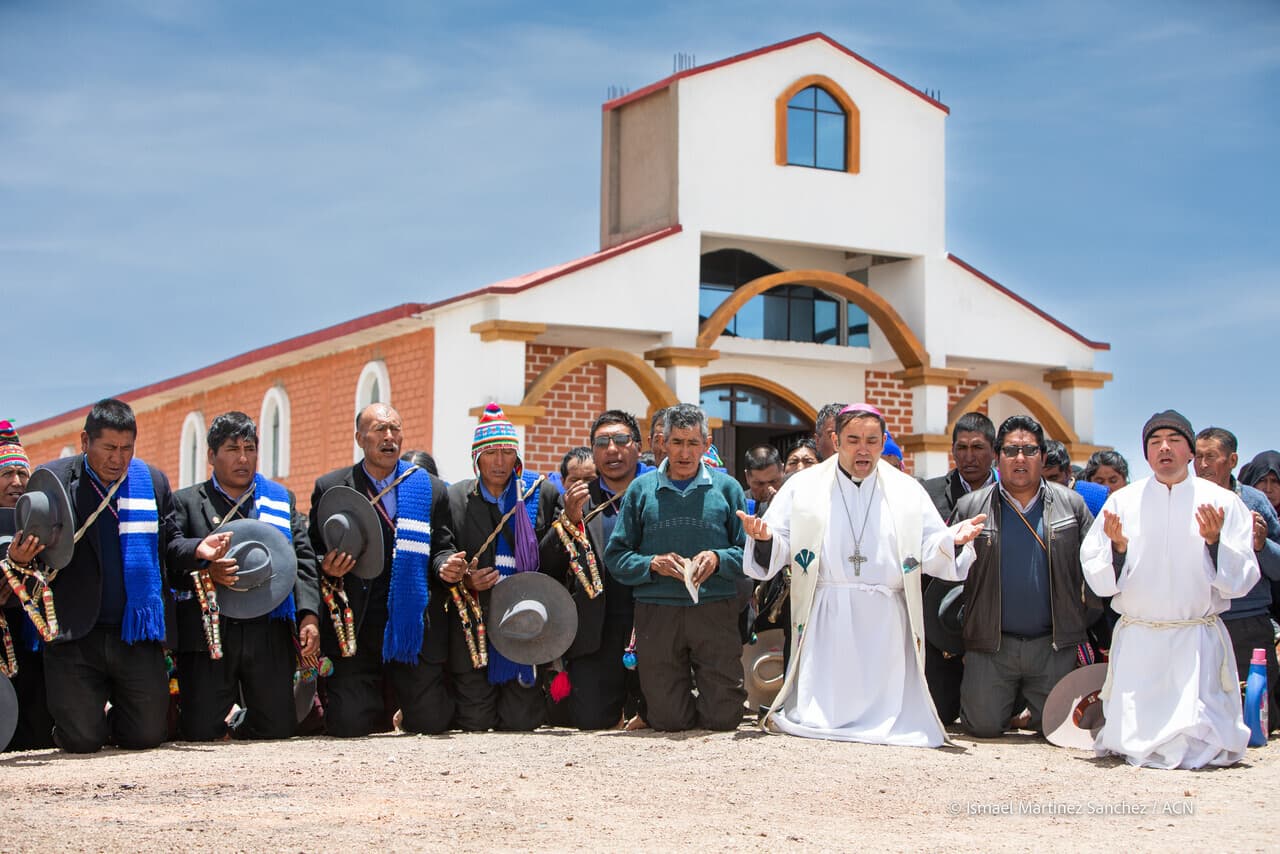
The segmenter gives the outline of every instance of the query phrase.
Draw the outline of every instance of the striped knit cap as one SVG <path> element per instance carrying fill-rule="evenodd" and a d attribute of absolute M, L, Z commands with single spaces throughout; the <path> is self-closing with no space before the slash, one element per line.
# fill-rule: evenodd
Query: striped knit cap
<path fill-rule="evenodd" d="M 520 458 L 519 436 L 514 424 L 507 419 L 499 404 L 491 401 L 486 407 L 474 432 L 472 448 L 473 470 L 478 475 L 478 460 L 481 453 L 488 448 L 503 447 L 513 448 L 517 454 L 516 474 L 518 477 L 523 467 Z"/>
<path fill-rule="evenodd" d="M 11 422 L 7 420 L 0 420 L 0 469 L 15 466 L 20 466 L 30 470 L 31 466 L 30 461 L 22 446 L 17 433 Z"/>

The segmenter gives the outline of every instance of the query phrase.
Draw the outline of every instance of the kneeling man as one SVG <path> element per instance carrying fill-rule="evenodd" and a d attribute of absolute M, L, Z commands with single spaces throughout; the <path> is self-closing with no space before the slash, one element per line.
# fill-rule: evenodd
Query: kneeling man
<path fill-rule="evenodd" d="M 750 577 L 767 580 L 787 565 L 791 565 L 792 665 L 770 713 L 781 731 L 800 736 L 898 745 L 940 747 L 946 739 L 925 683 L 921 572 L 949 580 L 963 580 L 974 555 L 970 543 L 982 530 L 985 514 L 947 528 L 921 484 L 881 459 L 885 423 L 882 415 L 869 405 L 857 404 L 842 409 L 835 420 L 836 454 L 818 465 L 795 474 L 783 485 L 762 520 L 740 514 L 747 535 L 755 541 L 746 551 L 743 568 Z"/>

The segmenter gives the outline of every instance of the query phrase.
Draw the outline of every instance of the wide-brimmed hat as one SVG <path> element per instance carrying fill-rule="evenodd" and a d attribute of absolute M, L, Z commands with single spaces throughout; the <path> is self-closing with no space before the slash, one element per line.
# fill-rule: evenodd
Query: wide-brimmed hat
<path fill-rule="evenodd" d="M 932 579 L 923 594 L 923 615 L 925 634 L 927 641 L 940 650 L 956 655 L 964 655 L 963 621 L 966 597 L 963 583 L 958 584 Z"/>
<path fill-rule="evenodd" d="M 18 500 L 15 510 L 15 526 L 25 535 L 35 535 L 46 548 L 40 553 L 41 562 L 51 570 L 60 570 L 69 563 L 74 553 L 75 517 L 69 497 L 61 481 L 50 470 L 39 468 L 33 472 L 28 482 L 27 490 Z"/>
<path fill-rule="evenodd" d="M 1076 669 L 1060 680 L 1048 695 L 1043 708 L 1042 721 L 1044 733 L 1048 741 L 1058 746 L 1093 751 L 1096 735 L 1105 722 L 1102 702 L 1099 695 L 1106 677 L 1108 664 L 1099 663 Z"/>
<path fill-rule="evenodd" d="M 6 749 L 16 729 L 19 711 L 18 700 L 15 689 L 8 677 L 0 675 L 0 752 Z"/>
<path fill-rule="evenodd" d="M 538 572 L 521 572 L 504 578 L 492 588 L 489 606 L 488 633 L 494 647 L 505 657 L 518 664 L 536 665 L 552 661 L 568 650 L 577 632 L 578 618 L 576 606 L 564 586 L 551 577 Z"/>
<path fill-rule="evenodd" d="M 381 525 L 376 511 L 368 498 L 350 487 L 339 485 L 330 488 L 322 495 L 318 506 L 317 515 L 326 550 L 330 552 L 339 551 L 351 555 L 356 562 L 351 574 L 366 580 L 378 577 L 384 570 L 384 548 Z"/>
<path fill-rule="evenodd" d="M 0 508 L 0 557 L 3 557 L 7 551 L 8 546 L 16 532 L 16 523 L 15 512 L 13 508 Z"/>
<path fill-rule="evenodd" d="M 278 528 L 256 519 L 238 519 L 223 526 L 221 530 L 232 534 L 231 544 L 226 556 L 238 563 L 236 584 L 230 587 L 219 587 L 217 593 L 219 608 L 222 614 L 235 619 L 252 619 L 268 614 L 284 601 L 293 589 L 297 575 L 297 557 L 292 544 Z"/>

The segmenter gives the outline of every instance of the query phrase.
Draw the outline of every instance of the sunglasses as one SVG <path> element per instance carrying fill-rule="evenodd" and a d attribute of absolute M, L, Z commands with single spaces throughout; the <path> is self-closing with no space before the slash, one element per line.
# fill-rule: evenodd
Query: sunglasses
<path fill-rule="evenodd" d="M 629 446 L 633 443 L 634 437 L 629 433 L 616 433 L 596 436 L 593 441 L 594 447 L 602 449 L 607 448 L 611 443 L 620 448 Z"/>
<path fill-rule="evenodd" d="M 1020 454 L 1026 458 L 1031 459 L 1036 457 L 1041 453 L 1041 448 L 1037 445 L 1003 445 L 1000 450 L 1001 454 L 1006 458 L 1011 459 L 1015 458 Z"/>

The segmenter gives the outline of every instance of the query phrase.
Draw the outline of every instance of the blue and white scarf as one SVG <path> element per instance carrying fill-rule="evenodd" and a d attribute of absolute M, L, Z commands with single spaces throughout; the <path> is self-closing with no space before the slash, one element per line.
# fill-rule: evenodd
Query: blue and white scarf
<path fill-rule="evenodd" d="M 511 518 L 516 541 L 513 548 L 504 529 L 498 536 L 495 547 L 495 567 L 503 579 L 517 572 L 538 571 L 540 562 L 535 528 L 539 502 L 536 492 L 522 500 L 524 512 L 515 512 Z M 487 678 L 490 684 L 499 685 L 517 678 L 524 687 L 533 686 L 535 678 L 533 666 L 519 665 L 504 656 L 489 642 Z M 504 515 L 514 507 L 518 501 L 517 484 L 521 485 L 521 492 L 528 493 L 537 478 L 535 474 L 525 471 L 518 477 L 513 477 L 498 502 L 499 508 Z"/>
<path fill-rule="evenodd" d="M 292 525 L 291 510 L 288 493 L 285 487 L 256 473 L 254 479 L 254 512 L 257 519 L 274 527 L 283 533 L 287 541 L 292 542 Z M 293 622 L 296 616 L 294 595 L 291 590 L 285 600 L 270 613 L 270 619 Z"/>
<path fill-rule="evenodd" d="M 425 628 L 424 615 L 429 599 L 427 576 L 431 550 L 431 524 L 432 482 L 428 472 L 421 470 L 414 472 L 396 486 L 397 515 L 395 522 L 395 537 L 388 596 L 388 619 L 384 633 L 383 662 L 397 661 L 416 665 L 421 650 Z M 397 466 L 395 477 L 402 475 L 411 465 L 401 460 Z"/>
<path fill-rule="evenodd" d="M 158 509 L 149 467 L 139 459 L 133 458 L 118 493 L 118 523 L 126 600 L 120 637 L 127 643 L 132 644 L 142 641 L 162 641 L 165 636 L 165 619 L 159 560 Z"/>

